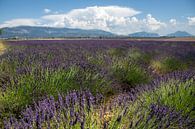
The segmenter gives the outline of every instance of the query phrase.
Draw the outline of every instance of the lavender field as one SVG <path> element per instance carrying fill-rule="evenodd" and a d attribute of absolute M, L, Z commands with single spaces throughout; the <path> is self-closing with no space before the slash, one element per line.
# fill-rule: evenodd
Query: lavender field
<path fill-rule="evenodd" d="M 0 52 L 0 128 L 11 129 L 108 129 L 195 129 L 195 41 L 184 41 L 126 40 L 121 39 L 103 40 L 77 40 L 36 40 L 6 41 L 1 43 L 2 49 Z"/>

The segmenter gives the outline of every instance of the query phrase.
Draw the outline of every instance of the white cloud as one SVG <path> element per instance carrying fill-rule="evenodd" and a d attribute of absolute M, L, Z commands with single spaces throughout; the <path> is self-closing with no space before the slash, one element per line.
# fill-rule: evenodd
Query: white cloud
<path fill-rule="evenodd" d="M 60 14 L 48 15 L 42 17 L 42 19 L 47 20 L 48 20 L 50 25 L 52 24 L 58 27 L 62 26 L 75 28 L 92 29 L 101 29 L 105 30 L 110 31 L 111 28 L 110 27 L 114 25 L 122 25 L 126 24 L 126 19 L 129 17 L 131 17 L 140 13 L 141 12 L 134 9 L 125 7 L 113 6 L 92 6 L 94 7 L 89 7 L 81 9 L 74 9 L 69 12 L 64 14 Z"/>
<path fill-rule="evenodd" d="M 12 27 L 24 25 L 25 27 L 25 25 L 28 26 L 36 26 L 40 24 L 39 21 L 40 20 L 32 19 L 28 18 L 30 19 L 24 18 L 26 19 L 15 19 L 7 21 L 6 21 L 2 24 L 0 24 L 0 28 L 7 27 Z"/>
<path fill-rule="evenodd" d="M 108 17 L 106 16 L 121 17 L 127 17 L 136 15 L 140 13 L 141 12 L 136 10 L 132 8 L 131 8 L 116 6 L 92 6 L 94 7 L 89 7 L 82 9 L 74 9 L 68 13 L 69 16 L 76 17 L 83 17 L 83 16 L 80 15 L 83 14 L 84 16 L 84 17 L 94 15 L 97 18 L 102 18 L 103 16 Z"/>
<path fill-rule="evenodd" d="M 65 27 L 64 18 L 65 18 L 65 14 L 53 14 L 51 15 L 46 15 L 41 17 L 42 21 L 44 25 L 44 26 L 57 27 Z"/>
<path fill-rule="evenodd" d="M 157 30 L 161 29 L 161 28 L 166 26 L 166 24 L 157 20 L 153 17 L 151 16 L 153 15 L 149 14 L 145 17 L 147 18 L 142 21 L 145 23 L 149 30 L 153 31 L 157 31 Z"/>
<path fill-rule="evenodd" d="M 51 10 L 46 8 L 44 9 L 44 13 L 46 13 L 46 14 L 51 12 Z"/>
<path fill-rule="evenodd" d="M 195 25 L 195 17 L 190 17 L 186 18 L 188 19 L 188 24 L 191 26 Z"/>
<path fill-rule="evenodd" d="M 157 20 L 150 14 L 147 15 L 145 19 L 140 19 L 136 18 L 136 15 L 141 13 L 141 12 L 131 8 L 115 6 L 95 6 L 93 7 L 89 7 L 82 9 L 75 9 L 65 14 L 61 14 L 47 15 L 43 16 L 42 19 L 49 21 L 48 25 L 58 27 L 62 27 L 62 26 L 74 28 L 93 29 L 100 29 L 113 32 L 114 33 L 122 34 L 126 34 L 131 33 L 137 31 L 144 31 L 142 30 L 149 31 L 154 31 L 158 30 L 163 27 L 167 25 Z"/>
<path fill-rule="evenodd" d="M 171 25 L 176 26 L 177 24 L 177 23 L 176 19 L 170 19 L 169 22 Z"/>

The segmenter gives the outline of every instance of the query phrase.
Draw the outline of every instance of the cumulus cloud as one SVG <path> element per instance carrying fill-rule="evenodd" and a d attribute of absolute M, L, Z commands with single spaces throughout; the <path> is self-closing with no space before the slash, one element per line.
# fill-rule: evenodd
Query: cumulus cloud
<path fill-rule="evenodd" d="M 151 16 L 153 15 L 149 14 L 145 17 L 147 18 L 143 20 L 143 21 L 148 28 L 149 30 L 154 31 L 161 29 L 161 28 L 166 26 L 166 24 L 162 22 L 159 21 L 153 17 Z"/>
<path fill-rule="evenodd" d="M 58 27 L 62 26 L 75 28 L 92 29 L 101 29 L 110 31 L 110 27 L 114 25 L 122 25 L 126 24 L 126 19 L 129 17 L 131 17 L 140 13 L 141 12 L 134 9 L 125 7 L 113 6 L 92 6 L 94 7 L 89 7 L 81 9 L 74 9 L 69 12 L 64 14 L 60 14 L 48 15 L 42 17 L 42 19 L 48 20 L 50 25 L 51 25 L 53 22 L 56 27 Z"/>
<path fill-rule="evenodd" d="M 195 24 L 195 17 L 188 17 L 187 20 L 188 18 L 188 23 L 190 26 L 194 26 Z"/>
<path fill-rule="evenodd" d="M 24 25 L 22 26 L 36 26 L 40 24 L 39 21 L 40 20 L 34 19 L 29 19 L 25 18 L 27 19 L 15 19 L 7 21 L 6 21 L 2 24 L 0 24 L 0 28 L 7 27 L 11 27 L 20 26 Z"/>
<path fill-rule="evenodd" d="M 84 16 L 84 17 L 94 15 L 95 16 L 98 18 L 102 18 L 103 16 L 108 17 L 106 16 L 120 17 L 124 17 L 133 16 L 140 13 L 141 12 L 136 10 L 132 8 L 131 8 L 116 6 L 92 6 L 94 7 L 89 7 L 82 9 L 74 9 L 68 13 L 69 16 L 76 17 L 83 17 L 83 16 L 80 15 L 83 14 Z"/>
<path fill-rule="evenodd" d="M 124 34 L 132 33 L 132 32 L 145 30 L 154 31 L 158 30 L 163 27 L 167 25 L 166 24 L 161 22 L 156 19 L 150 14 L 147 15 L 145 19 L 140 19 L 136 18 L 136 15 L 140 14 L 141 12 L 131 8 L 115 6 L 96 6 L 92 7 L 88 7 L 83 9 L 75 9 L 65 14 L 46 15 L 41 18 L 50 22 L 47 24 L 50 26 L 61 27 L 65 26 L 66 27 L 76 28 L 91 29 L 100 29 L 113 32 L 113 33 Z"/>
<path fill-rule="evenodd" d="M 46 14 L 51 12 L 51 10 L 46 8 L 44 9 L 44 13 L 46 13 Z"/>
<path fill-rule="evenodd" d="M 171 25 L 176 26 L 177 24 L 177 23 L 176 19 L 170 19 L 169 22 Z"/>

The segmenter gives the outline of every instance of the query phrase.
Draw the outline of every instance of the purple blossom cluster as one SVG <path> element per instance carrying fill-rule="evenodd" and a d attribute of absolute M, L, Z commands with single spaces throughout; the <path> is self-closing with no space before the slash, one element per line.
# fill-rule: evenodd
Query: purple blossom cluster
<path fill-rule="evenodd" d="M 23 110 L 19 119 L 17 119 L 14 117 L 10 117 L 9 119 L 5 119 L 4 124 L 4 125 L 6 129 L 15 128 L 19 128 L 17 129 L 24 128 L 24 129 L 31 128 L 36 128 L 40 129 L 44 127 L 51 128 L 57 128 L 62 127 L 67 128 L 70 126 L 74 126 L 74 125 L 79 123 L 81 128 L 84 129 L 85 124 L 85 120 L 87 116 L 87 113 L 91 112 L 91 110 L 95 110 L 99 105 L 103 99 L 103 95 L 99 94 L 97 96 L 93 96 L 90 91 L 83 91 L 79 92 L 77 91 L 73 91 L 69 93 L 64 97 L 60 95 L 59 93 L 57 101 L 52 96 L 33 104 L 33 106 L 28 106 L 24 111 Z"/>
<path fill-rule="evenodd" d="M 158 127 L 159 129 L 164 128 L 171 128 L 171 127 L 176 125 L 178 129 L 179 128 L 194 128 L 195 120 L 191 119 L 189 116 L 189 115 L 184 116 L 183 117 L 182 112 L 178 112 L 174 110 L 176 109 L 171 109 L 171 108 L 167 106 L 163 106 L 156 104 L 151 104 L 150 107 L 150 112 L 147 118 L 147 124 L 152 118 L 156 118 L 155 119 L 154 123 L 158 123 Z"/>

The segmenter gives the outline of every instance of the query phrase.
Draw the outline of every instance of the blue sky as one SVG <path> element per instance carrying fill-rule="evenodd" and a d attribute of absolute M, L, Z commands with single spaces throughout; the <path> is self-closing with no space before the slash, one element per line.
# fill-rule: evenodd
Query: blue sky
<path fill-rule="evenodd" d="M 141 31 L 158 32 L 156 33 L 165 34 L 170 33 L 178 30 L 187 31 L 195 35 L 195 0 L 0 0 L 0 27 L 9 27 L 23 25 L 41 26 L 62 27 L 78 28 L 89 29 L 101 29 L 115 33 L 122 34 L 126 34 Z"/>

